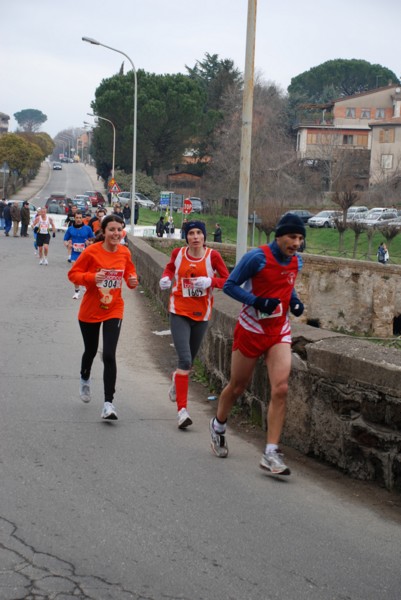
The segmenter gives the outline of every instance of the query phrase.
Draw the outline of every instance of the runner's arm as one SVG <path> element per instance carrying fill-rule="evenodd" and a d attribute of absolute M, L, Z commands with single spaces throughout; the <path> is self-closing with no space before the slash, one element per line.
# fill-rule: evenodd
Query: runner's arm
<path fill-rule="evenodd" d="M 223 287 L 223 291 L 228 295 L 238 301 L 248 305 L 253 305 L 257 297 L 253 294 L 247 291 L 241 287 L 243 283 L 247 281 L 265 267 L 266 263 L 266 258 L 262 249 L 257 248 L 244 255 L 229 276 Z"/>
<path fill-rule="evenodd" d="M 216 250 L 212 250 L 211 257 L 211 262 L 213 269 L 219 276 L 217 277 L 212 277 L 212 283 L 211 285 L 213 288 L 222 289 L 229 275 L 229 272 L 220 253 Z"/>

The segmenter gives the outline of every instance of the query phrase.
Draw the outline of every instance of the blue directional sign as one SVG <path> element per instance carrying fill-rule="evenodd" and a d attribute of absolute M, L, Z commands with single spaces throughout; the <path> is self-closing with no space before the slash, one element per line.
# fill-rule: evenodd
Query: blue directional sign
<path fill-rule="evenodd" d="M 160 206 L 168 206 L 170 203 L 170 193 L 168 192 L 161 192 L 160 195 L 160 203 L 159 201 Z"/>

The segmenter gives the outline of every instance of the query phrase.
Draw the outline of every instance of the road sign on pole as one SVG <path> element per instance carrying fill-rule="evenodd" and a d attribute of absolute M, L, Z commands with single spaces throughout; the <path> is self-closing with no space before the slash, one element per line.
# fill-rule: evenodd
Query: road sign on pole
<path fill-rule="evenodd" d="M 115 183 L 110 189 L 110 192 L 113 194 L 117 194 L 121 192 L 121 190 L 119 186 Z"/>
<path fill-rule="evenodd" d="M 192 203 L 190 199 L 189 198 L 185 198 L 187 199 L 184 199 L 183 208 L 183 213 L 186 214 L 190 214 L 192 211 Z"/>

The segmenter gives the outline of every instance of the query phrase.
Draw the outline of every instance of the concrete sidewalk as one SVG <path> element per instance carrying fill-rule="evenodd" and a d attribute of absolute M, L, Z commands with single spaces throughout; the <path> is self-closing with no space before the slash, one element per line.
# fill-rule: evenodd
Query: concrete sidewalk
<path fill-rule="evenodd" d="M 51 173 L 51 169 L 50 162 L 46 161 L 43 161 L 37 174 L 35 178 L 29 182 L 26 186 L 20 189 L 17 193 L 13 194 L 6 199 L 10 200 L 30 200 L 39 194 L 40 190 L 47 184 L 50 178 Z"/>
<path fill-rule="evenodd" d="M 38 196 L 42 189 L 46 186 L 50 179 L 52 169 L 50 161 L 43 161 L 36 177 L 32 180 L 15 194 L 11 195 L 6 199 L 11 200 L 27 200 L 29 201 Z M 96 166 L 80 163 L 82 167 L 87 173 L 91 180 L 93 190 L 101 192 L 104 195 L 106 195 L 103 180 L 97 178 Z"/>

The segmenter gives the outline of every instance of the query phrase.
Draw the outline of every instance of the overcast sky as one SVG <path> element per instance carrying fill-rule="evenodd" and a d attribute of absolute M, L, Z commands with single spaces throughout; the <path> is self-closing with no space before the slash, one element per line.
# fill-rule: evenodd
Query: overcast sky
<path fill-rule="evenodd" d="M 248 0 L 115 0 L 109 3 L 98 0 L 12 0 L 3 5 L 1 15 L 0 54 L 0 111 L 10 116 L 10 131 L 15 131 L 17 124 L 12 114 L 27 108 L 39 109 L 49 118 L 41 128 L 52 136 L 69 127 L 81 127 L 89 112 L 96 88 L 102 80 L 118 72 L 124 57 L 107 49 L 81 42 L 82 36 L 92 37 L 127 54 L 138 69 L 156 73 L 186 73 L 185 65 L 192 67 L 207 54 L 218 54 L 221 59 L 230 58 L 240 70 L 244 70 Z M 399 77 L 401 73 L 401 63 L 399 50 L 401 6 L 400 0 L 339 0 L 333 3 L 322 3 L 315 0 L 258 0 L 255 67 L 265 80 L 274 82 L 286 90 L 293 77 L 330 59 L 363 59 L 389 68 Z"/>

